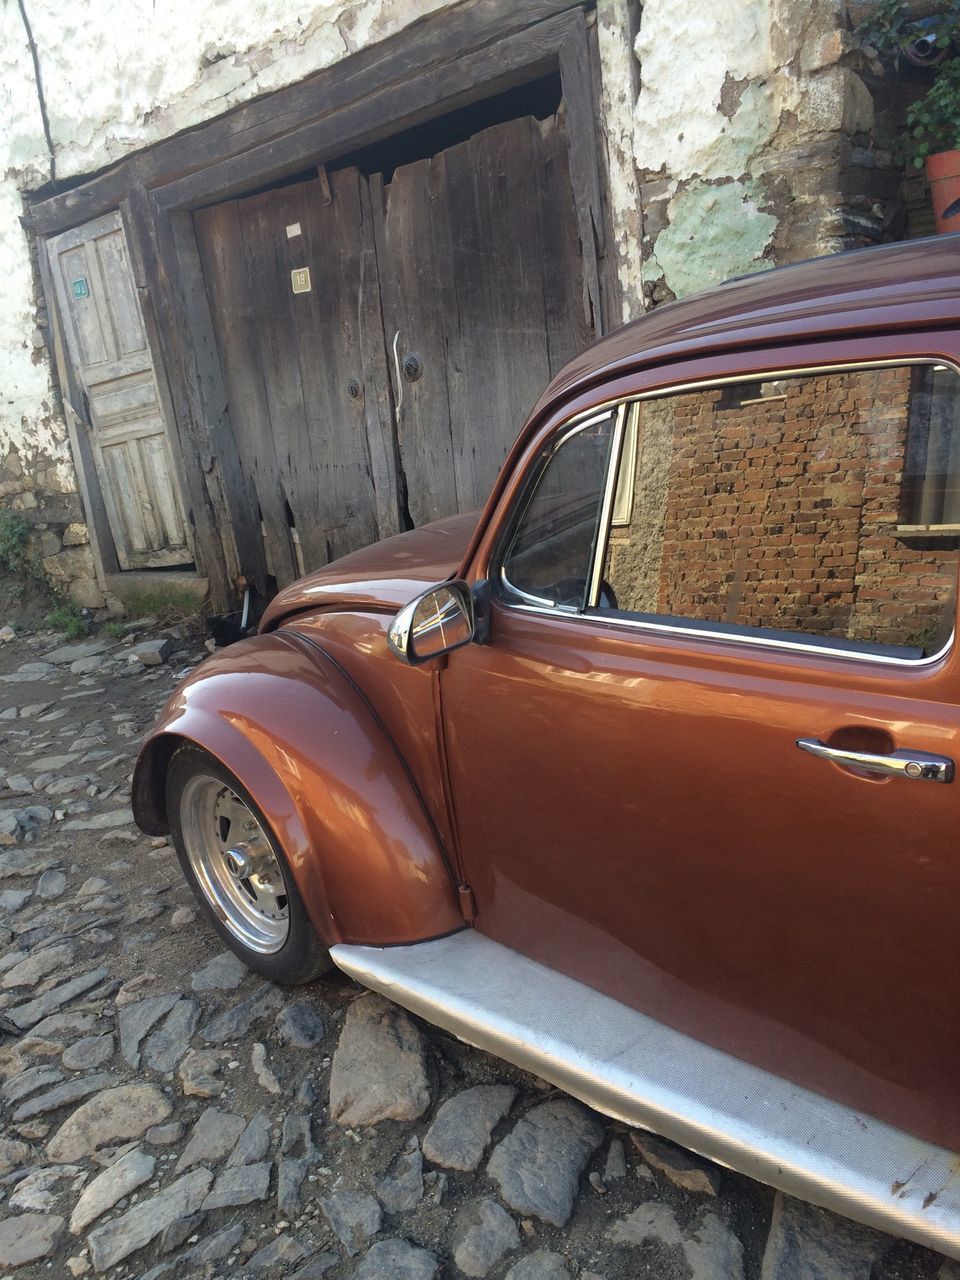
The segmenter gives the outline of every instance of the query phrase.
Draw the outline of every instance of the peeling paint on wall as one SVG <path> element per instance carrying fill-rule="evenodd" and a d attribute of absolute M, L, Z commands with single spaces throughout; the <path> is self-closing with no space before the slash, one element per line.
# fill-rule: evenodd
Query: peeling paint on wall
<path fill-rule="evenodd" d="M 749 180 L 716 185 L 698 180 L 678 191 L 669 203 L 667 213 L 668 223 L 657 238 L 655 253 L 656 263 L 673 292 L 679 296 L 711 287 L 734 275 L 767 268 L 775 264 L 763 257 L 778 222 L 774 215 L 761 209 L 764 198 L 757 182 Z"/>

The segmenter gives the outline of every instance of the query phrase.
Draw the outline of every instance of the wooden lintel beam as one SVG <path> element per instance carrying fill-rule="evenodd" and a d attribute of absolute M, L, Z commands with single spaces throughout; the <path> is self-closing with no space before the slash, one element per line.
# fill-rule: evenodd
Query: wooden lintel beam
<path fill-rule="evenodd" d="M 552 18 L 578 9 L 585 0 L 465 0 L 417 21 L 383 41 L 362 50 L 303 81 L 255 99 L 214 120 L 160 142 L 118 162 L 113 167 L 71 190 L 33 204 L 28 214 L 32 230 L 42 236 L 70 228 L 118 207 L 126 192 L 136 186 L 153 189 L 222 164 L 256 148 L 262 148 L 352 104 L 370 99 L 391 85 L 407 82 L 438 66 L 484 48 Z"/>

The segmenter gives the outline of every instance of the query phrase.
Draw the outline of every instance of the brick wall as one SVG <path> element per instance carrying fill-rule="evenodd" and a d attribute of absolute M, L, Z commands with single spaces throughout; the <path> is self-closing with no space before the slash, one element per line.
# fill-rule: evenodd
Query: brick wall
<path fill-rule="evenodd" d="M 958 553 L 952 546 L 908 543 L 895 532 L 902 520 L 903 476 L 912 372 L 908 367 L 806 376 L 766 385 L 762 399 L 759 384 L 678 395 L 642 405 L 633 515 L 630 528 L 614 531 L 607 573 L 622 608 L 900 645 L 931 645 L 950 632 L 952 612 L 944 630 L 944 612 L 953 598 Z M 658 546 L 660 570 L 655 604 L 647 573 L 640 599 L 630 568 L 637 546 Z M 668 474 L 665 508 L 650 502 L 650 476 Z M 645 415 L 651 414 L 656 457 L 645 446 Z"/>

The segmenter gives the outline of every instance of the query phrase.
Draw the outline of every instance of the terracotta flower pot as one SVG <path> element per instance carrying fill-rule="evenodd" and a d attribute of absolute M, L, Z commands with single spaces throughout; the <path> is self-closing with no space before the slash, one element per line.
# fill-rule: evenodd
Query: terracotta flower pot
<path fill-rule="evenodd" d="M 951 150 L 929 156 L 926 161 L 926 172 L 931 191 L 931 196 L 938 233 L 960 231 L 960 150 Z"/>

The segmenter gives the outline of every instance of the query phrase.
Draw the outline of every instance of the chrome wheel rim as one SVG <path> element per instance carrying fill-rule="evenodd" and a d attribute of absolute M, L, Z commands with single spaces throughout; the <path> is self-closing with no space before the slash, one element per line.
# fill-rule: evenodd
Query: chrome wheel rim
<path fill-rule="evenodd" d="M 271 954 L 283 948 L 289 933 L 289 901 L 283 871 L 261 824 L 247 804 L 219 779 L 200 774 L 189 779 L 181 796 L 181 830 L 188 860 L 205 898 L 229 932 L 247 948 L 260 954 Z"/>

